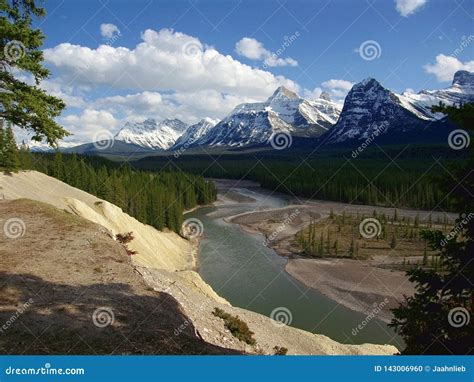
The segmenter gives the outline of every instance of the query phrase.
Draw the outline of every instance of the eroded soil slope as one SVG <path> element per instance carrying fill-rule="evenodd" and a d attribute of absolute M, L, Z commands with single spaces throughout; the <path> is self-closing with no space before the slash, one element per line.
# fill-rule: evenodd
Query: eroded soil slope
<path fill-rule="evenodd" d="M 201 354 L 205 353 L 222 354 L 231 351 L 202 341 L 174 298 L 168 294 L 153 291 L 134 270 L 124 249 L 105 228 L 66 212 L 39 202 L 22 199 L 0 202 L 0 354 Z M 181 326 L 179 337 L 174 333 Z"/>

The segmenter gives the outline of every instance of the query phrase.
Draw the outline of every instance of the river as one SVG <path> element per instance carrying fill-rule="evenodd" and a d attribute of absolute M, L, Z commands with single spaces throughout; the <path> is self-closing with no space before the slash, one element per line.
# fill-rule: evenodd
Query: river
<path fill-rule="evenodd" d="M 241 213 L 263 209 L 283 207 L 289 204 L 290 200 L 284 196 L 270 194 L 261 189 L 253 188 L 234 188 L 235 192 L 256 199 L 252 202 L 246 201 L 242 203 L 225 203 L 212 207 L 201 208 L 187 214 L 186 218 L 197 218 L 203 223 L 204 231 L 200 248 L 198 271 L 204 280 L 220 295 L 225 298 L 233 305 L 269 316 L 274 312 L 280 312 L 291 326 L 315 333 L 325 335 L 341 343 L 356 344 L 367 343 L 392 344 L 399 348 L 403 347 L 401 340 L 385 323 L 374 318 L 368 320 L 366 315 L 349 309 L 326 297 L 315 290 L 307 287 L 285 272 L 286 258 L 279 256 L 271 249 L 263 245 L 263 237 L 259 234 L 252 234 L 245 231 L 237 225 L 226 222 L 224 218 Z M 364 327 L 353 336 L 353 330 L 360 325 Z"/>

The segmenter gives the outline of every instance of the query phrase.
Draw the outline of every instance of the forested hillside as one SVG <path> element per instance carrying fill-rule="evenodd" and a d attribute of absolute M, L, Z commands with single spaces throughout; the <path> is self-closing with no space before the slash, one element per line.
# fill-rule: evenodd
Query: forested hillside
<path fill-rule="evenodd" d="M 207 182 L 204 178 L 177 171 L 167 170 L 159 172 L 150 172 L 135 170 L 128 164 L 118 165 L 99 157 L 87 157 L 57 153 L 53 154 L 31 154 L 23 148 L 19 153 L 19 167 L 26 169 L 33 169 L 50 175 L 74 187 L 78 188 L 110 202 L 120 207 L 126 212 L 140 221 L 153 226 L 160 230 L 166 227 L 176 232 L 180 231 L 183 218 L 183 212 L 196 206 L 210 203 L 216 199 L 216 191 L 212 182 Z"/>
<path fill-rule="evenodd" d="M 368 150 L 355 159 L 349 156 L 348 151 L 318 152 L 310 154 L 302 152 L 280 153 L 256 153 L 208 156 L 208 155 L 190 156 L 184 155 L 176 159 L 168 157 L 149 157 L 136 162 L 134 166 L 151 171 L 166 168 L 179 168 L 184 171 L 209 177 L 255 180 L 267 189 L 299 197 L 363 204 L 421 209 L 452 210 L 453 205 L 451 197 L 438 187 L 435 179 L 449 176 L 447 169 L 450 161 L 458 161 L 463 159 L 453 156 L 461 154 L 441 148 L 414 147 L 395 149 L 385 148 L 385 153 Z"/>

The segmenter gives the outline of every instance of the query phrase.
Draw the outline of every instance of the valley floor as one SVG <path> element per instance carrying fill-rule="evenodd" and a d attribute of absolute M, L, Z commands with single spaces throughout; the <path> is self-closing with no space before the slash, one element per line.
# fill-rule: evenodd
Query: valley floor
<path fill-rule="evenodd" d="M 380 253 L 365 259 L 329 258 L 317 259 L 300 256 L 295 245 L 295 235 L 309 225 L 311 221 L 319 221 L 329 217 L 332 210 L 334 214 L 364 214 L 370 217 L 374 210 L 379 214 L 383 213 L 392 216 L 394 208 L 349 204 L 325 201 L 290 199 L 291 204 L 286 207 L 268 210 L 258 210 L 229 217 L 228 221 L 239 225 L 248 232 L 262 234 L 266 240 L 267 244 L 279 254 L 289 258 L 285 269 L 289 274 L 307 286 L 313 288 L 342 305 L 359 312 L 369 314 L 377 308 L 377 318 L 390 323 L 392 316 L 391 309 L 397 306 L 407 296 L 413 295 L 415 290 L 403 271 L 394 269 L 393 264 L 402 264 L 402 257 L 397 256 L 394 250 L 392 254 Z M 218 180 L 216 184 L 220 191 L 221 203 L 232 199 L 234 203 L 239 202 L 239 198 L 231 197 L 239 187 L 246 187 L 255 190 L 260 190 L 257 183 Z M 396 209 L 400 218 L 407 217 L 413 219 L 418 215 L 421 222 L 427 221 L 430 214 L 433 219 L 444 218 L 445 212 Z M 405 257 L 405 260 L 420 261 L 420 256 Z M 449 213 L 445 215 L 453 221 L 458 216 Z"/>
<path fill-rule="evenodd" d="M 137 221 L 113 205 L 38 172 L 29 171 L 7 176 L 0 173 L 0 225 L 3 229 L 0 239 L 0 321 L 3 325 L 0 334 L 0 354 L 274 354 L 276 346 L 287 348 L 289 354 L 393 354 L 398 351 L 394 346 L 369 344 L 349 345 L 339 343 L 323 335 L 317 335 L 288 326 L 280 326 L 270 318 L 260 314 L 232 306 L 212 290 L 193 269 L 195 262 L 191 244 L 174 233 L 158 231 Z M 256 345 L 250 346 L 234 337 L 225 326 L 223 320 L 212 313 L 217 307 L 232 315 L 242 317 L 254 334 Z M 128 248 L 139 251 L 131 257 L 113 236 L 131 231 L 137 235 Z"/>

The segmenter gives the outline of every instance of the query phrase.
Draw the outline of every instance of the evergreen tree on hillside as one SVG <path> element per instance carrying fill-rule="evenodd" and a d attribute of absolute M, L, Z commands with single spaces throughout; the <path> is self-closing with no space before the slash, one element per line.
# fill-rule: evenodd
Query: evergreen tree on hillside
<path fill-rule="evenodd" d="M 17 172 L 19 167 L 19 155 L 13 131 L 10 125 L 5 129 L 1 128 L 0 133 L 1 137 L 0 142 L 0 149 L 1 153 L 0 160 L 1 160 L 0 165 L 4 170 L 6 172 Z"/>
<path fill-rule="evenodd" d="M 426 231 L 422 234 L 433 250 L 437 251 L 438 255 L 432 257 L 432 269 L 414 268 L 406 273 L 416 286 L 416 295 L 407 298 L 399 307 L 393 310 L 394 318 L 390 325 L 404 338 L 406 345 L 403 354 L 473 354 L 474 326 L 473 306 L 474 302 L 474 289 L 472 285 L 474 278 L 474 200 L 471 193 L 474 189 L 474 178 L 471 173 L 474 166 L 473 143 L 464 149 L 468 150 L 468 159 L 449 169 L 451 176 L 445 177 L 443 187 L 446 193 L 453 194 L 455 210 L 461 215 L 456 222 L 453 238 L 447 239 L 442 231 Z M 461 128 L 467 131 L 472 131 L 474 127 L 474 104 L 468 104 L 460 107 L 445 107 L 441 105 L 432 110 L 447 114 L 449 118 Z"/>
<path fill-rule="evenodd" d="M 20 168 L 24 170 L 31 169 L 32 167 L 32 160 L 30 151 L 28 146 L 23 142 L 20 146 L 19 151 L 19 162 Z"/>
<path fill-rule="evenodd" d="M 41 30 L 32 28 L 32 18 L 37 17 L 42 17 L 46 14 L 43 8 L 37 7 L 34 0 L 0 0 L 0 29 L 1 33 L 0 40 L 0 93 L 0 118 L 4 119 L 14 125 L 28 130 L 34 133 L 33 139 L 38 140 L 46 139 L 49 144 L 54 145 L 57 141 L 69 134 L 55 122 L 54 118 L 60 115 L 65 106 L 62 100 L 48 94 L 39 87 L 40 82 L 49 76 L 49 72 L 43 65 L 43 52 L 39 49 L 42 45 L 45 37 Z M 27 84 L 15 75 L 17 71 L 27 74 L 31 74 L 35 81 L 34 85 Z"/>

